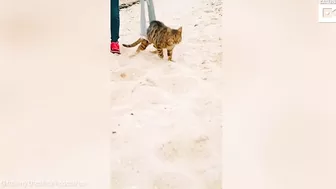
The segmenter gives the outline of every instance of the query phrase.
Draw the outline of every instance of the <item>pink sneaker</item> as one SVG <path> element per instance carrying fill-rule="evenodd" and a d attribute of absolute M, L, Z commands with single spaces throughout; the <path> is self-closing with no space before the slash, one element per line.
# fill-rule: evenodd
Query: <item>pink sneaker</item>
<path fill-rule="evenodd" d="M 119 43 L 117 42 L 111 42 L 110 47 L 110 52 L 116 54 L 120 54 L 120 50 Z"/>

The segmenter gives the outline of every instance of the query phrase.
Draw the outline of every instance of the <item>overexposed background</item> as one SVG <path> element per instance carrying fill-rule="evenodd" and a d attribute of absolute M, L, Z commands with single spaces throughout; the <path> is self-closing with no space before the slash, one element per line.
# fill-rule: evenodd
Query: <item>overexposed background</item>
<path fill-rule="evenodd" d="M 336 185 L 334 181 L 336 177 L 335 126 L 336 112 L 335 67 L 335 41 L 336 23 L 326 24 L 318 23 L 318 1 L 312 0 L 294 0 L 273 1 L 254 0 L 250 1 L 225 1 L 223 9 L 223 80 L 224 84 L 222 88 L 224 104 L 223 108 L 224 126 L 223 136 L 224 160 L 224 188 L 237 189 L 334 189 Z"/>
<path fill-rule="evenodd" d="M 0 187 L 2 187 L 2 181 L 22 182 L 27 181 L 66 181 L 81 182 L 88 188 L 109 188 L 109 128 L 111 120 L 109 120 L 109 70 L 108 66 L 109 44 L 109 23 L 104 21 L 109 19 L 109 2 L 104 0 L 91 2 L 87 1 L 45 1 L 33 0 L 29 1 L 19 0 L 0 0 L 0 150 Z M 18 185 L 11 188 L 20 188 Z"/>

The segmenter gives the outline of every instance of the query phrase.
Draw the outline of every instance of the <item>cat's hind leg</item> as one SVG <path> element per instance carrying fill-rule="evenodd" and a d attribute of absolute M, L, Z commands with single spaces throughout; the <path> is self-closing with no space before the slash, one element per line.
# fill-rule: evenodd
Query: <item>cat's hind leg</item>
<path fill-rule="evenodd" d="M 159 53 L 158 52 L 158 50 L 149 51 L 152 53 L 155 54 Z"/>
<path fill-rule="evenodd" d="M 153 47 L 156 49 L 152 51 L 149 51 L 154 54 L 157 54 L 158 52 L 157 48 L 155 44 L 153 44 Z"/>
<path fill-rule="evenodd" d="M 129 57 L 133 57 L 140 53 L 140 52 L 144 50 L 148 47 L 150 43 L 145 39 L 142 39 L 141 43 L 138 47 L 136 51 L 137 52 L 132 55 Z"/>

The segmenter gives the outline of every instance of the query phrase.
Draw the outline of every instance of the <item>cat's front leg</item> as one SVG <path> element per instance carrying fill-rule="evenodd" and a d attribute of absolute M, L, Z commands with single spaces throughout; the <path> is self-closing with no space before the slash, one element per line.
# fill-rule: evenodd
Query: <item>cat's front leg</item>
<path fill-rule="evenodd" d="M 158 48 L 157 51 L 158 56 L 159 56 L 162 60 L 164 56 L 163 52 L 163 49 L 162 48 Z"/>
<path fill-rule="evenodd" d="M 173 52 L 173 48 L 168 48 L 167 51 L 168 61 L 175 62 L 172 58 Z"/>

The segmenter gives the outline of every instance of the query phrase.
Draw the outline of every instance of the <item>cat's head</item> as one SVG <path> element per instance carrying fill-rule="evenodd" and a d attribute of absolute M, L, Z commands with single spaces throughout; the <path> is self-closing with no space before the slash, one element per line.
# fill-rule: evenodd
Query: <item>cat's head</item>
<path fill-rule="evenodd" d="M 174 40 L 175 44 L 179 44 L 182 40 L 182 26 L 180 27 L 179 28 L 174 30 Z"/>

